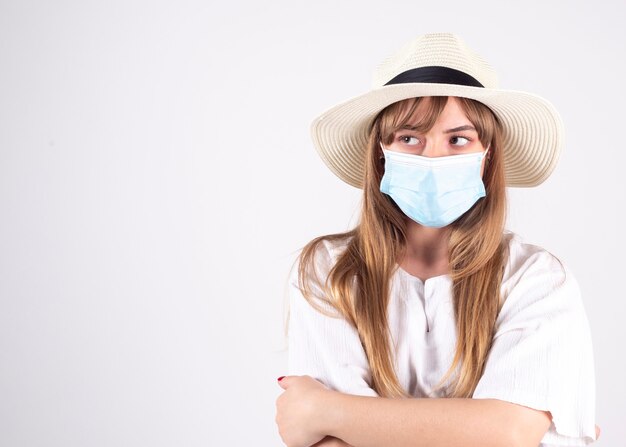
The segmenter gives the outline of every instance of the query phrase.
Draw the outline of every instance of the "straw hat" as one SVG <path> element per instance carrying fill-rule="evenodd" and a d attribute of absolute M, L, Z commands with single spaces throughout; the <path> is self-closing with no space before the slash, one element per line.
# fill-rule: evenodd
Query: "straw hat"
<path fill-rule="evenodd" d="M 456 35 L 448 33 L 438 33 L 421 36 L 408 43 L 395 54 L 384 61 L 375 71 L 372 89 L 368 92 L 332 107 L 314 120 L 311 127 L 313 141 L 322 158 L 333 173 L 352 186 L 362 188 L 364 172 L 364 161 L 369 133 L 376 115 L 388 105 L 411 97 L 434 96 L 454 96 L 474 99 L 488 106 L 500 120 L 504 129 L 504 144 L 503 151 L 507 186 L 528 187 L 539 185 L 551 174 L 558 160 L 562 141 L 563 127 L 559 114 L 547 100 L 529 93 L 498 89 L 496 75 L 491 67 Z"/>

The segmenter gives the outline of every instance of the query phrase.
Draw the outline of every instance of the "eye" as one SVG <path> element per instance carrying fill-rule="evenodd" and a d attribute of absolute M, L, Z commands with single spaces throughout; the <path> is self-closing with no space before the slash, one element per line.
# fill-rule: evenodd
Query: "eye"
<path fill-rule="evenodd" d="M 408 135 L 403 135 L 405 136 L 401 136 L 397 139 L 405 144 L 413 146 L 419 144 L 420 140 L 416 137 Z"/>
<path fill-rule="evenodd" d="M 450 139 L 450 143 L 453 145 L 462 147 L 468 144 L 470 141 L 469 139 L 461 136 L 454 136 Z"/>

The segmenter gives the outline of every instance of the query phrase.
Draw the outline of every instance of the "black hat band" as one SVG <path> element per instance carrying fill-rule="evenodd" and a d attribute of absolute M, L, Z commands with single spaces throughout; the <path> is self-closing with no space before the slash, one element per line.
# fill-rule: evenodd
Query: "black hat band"
<path fill-rule="evenodd" d="M 411 69 L 401 73 L 386 83 L 385 85 L 389 85 L 407 83 L 429 83 L 452 84 L 484 88 L 482 84 L 473 77 L 468 74 L 458 70 L 446 67 L 438 66 L 428 66 Z"/>

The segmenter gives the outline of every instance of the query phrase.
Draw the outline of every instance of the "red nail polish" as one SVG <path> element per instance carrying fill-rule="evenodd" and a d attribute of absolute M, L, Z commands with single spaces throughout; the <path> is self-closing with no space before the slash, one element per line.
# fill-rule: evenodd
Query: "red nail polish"
<path fill-rule="evenodd" d="M 279 381 L 280 381 L 286 376 L 282 376 L 277 379 Z"/>

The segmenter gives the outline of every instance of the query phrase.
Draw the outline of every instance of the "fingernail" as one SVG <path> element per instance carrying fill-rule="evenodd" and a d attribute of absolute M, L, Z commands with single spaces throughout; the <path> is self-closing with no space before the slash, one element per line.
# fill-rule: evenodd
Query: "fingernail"
<path fill-rule="evenodd" d="M 279 381 L 280 381 L 286 376 L 282 376 L 277 379 Z"/>

